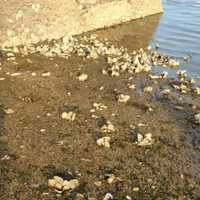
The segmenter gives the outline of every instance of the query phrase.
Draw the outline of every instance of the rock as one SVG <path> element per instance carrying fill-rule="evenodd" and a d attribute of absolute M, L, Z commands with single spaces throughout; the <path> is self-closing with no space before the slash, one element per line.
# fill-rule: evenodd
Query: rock
<path fill-rule="evenodd" d="M 195 120 L 197 124 L 200 124 L 200 113 L 199 113 L 195 115 Z"/>
<path fill-rule="evenodd" d="M 110 147 L 111 138 L 109 137 L 104 137 L 97 140 L 97 145 L 99 146 L 103 146 L 107 148 L 111 148 Z"/>
<path fill-rule="evenodd" d="M 84 74 L 82 74 L 78 76 L 78 80 L 82 82 L 86 81 L 88 79 L 88 75 L 83 73 Z"/>
<path fill-rule="evenodd" d="M 121 94 L 119 95 L 118 96 L 117 100 L 118 98 L 118 102 L 122 103 L 126 103 L 130 100 L 130 96 L 128 95 Z"/>
<path fill-rule="evenodd" d="M 70 121 L 74 121 L 76 116 L 76 113 L 75 113 L 71 111 L 69 112 L 63 112 L 61 115 L 62 119 L 64 119 Z"/>

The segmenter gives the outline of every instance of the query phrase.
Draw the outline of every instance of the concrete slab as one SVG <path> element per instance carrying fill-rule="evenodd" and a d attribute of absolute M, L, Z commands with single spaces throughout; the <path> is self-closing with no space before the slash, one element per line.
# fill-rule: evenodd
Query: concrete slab
<path fill-rule="evenodd" d="M 107 27 L 127 21 L 163 12 L 161 0 L 83 0 L 34 0 L 34 4 L 32 0 L 4 0 L 1 2 L 0 13 L 0 47 L 22 45 L 20 44 L 36 43 L 39 41 L 48 39 L 50 40 L 60 38 L 65 35 L 74 35 L 96 29 Z"/>

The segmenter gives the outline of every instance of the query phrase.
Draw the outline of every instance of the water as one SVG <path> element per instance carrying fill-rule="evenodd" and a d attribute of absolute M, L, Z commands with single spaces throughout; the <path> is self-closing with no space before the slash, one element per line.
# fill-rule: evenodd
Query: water
<path fill-rule="evenodd" d="M 153 43 L 157 43 L 161 46 L 159 50 L 170 55 L 177 57 L 183 57 L 187 55 L 192 55 L 192 61 L 188 64 L 182 62 L 181 68 L 186 70 L 194 77 L 198 77 L 200 74 L 200 0 L 163 0 L 164 12 L 160 20 L 160 23 L 153 37 Z"/>

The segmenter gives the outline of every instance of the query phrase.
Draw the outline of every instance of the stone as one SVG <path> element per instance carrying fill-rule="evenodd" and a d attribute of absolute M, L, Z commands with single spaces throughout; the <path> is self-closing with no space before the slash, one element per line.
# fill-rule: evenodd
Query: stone
<path fill-rule="evenodd" d="M 31 4 L 30 0 L 23 0 L 19 1 L 13 0 L 15 1 L 3 1 L 0 8 L 1 18 L 1 28 L 0 47 L 13 46 L 24 44 L 36 43 L 40 41 L 62 38 L 67 33 L 66 37 L 83 33 L 92 30 L 107 27 L 129 21 L 133 19 L 142 18 L 146 16 L 155 14 L 163 11 L 161 0 L 155 0 L 152 2 L 149 0 L 89 0 L 58 0 L 54 1 L 48 0 L 38 0 L 37 3 Z M 9 23 L 7 19 L 11 19 Z"/>

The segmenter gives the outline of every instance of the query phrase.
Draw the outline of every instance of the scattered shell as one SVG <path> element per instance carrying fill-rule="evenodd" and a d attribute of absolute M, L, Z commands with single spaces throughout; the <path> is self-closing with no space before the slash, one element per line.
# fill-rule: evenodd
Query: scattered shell
<path fill-rule="evenodd" d="M 161 91 L 161 94 L 166 95 L 170 94 L 171 90 L 169 89 L 164 89 L 165 90 Z"/>
<path fill-rule="evenodd" d="M 139 192 L 140 190 L 140 188 L 138 187 L 134 187 L 133 190 L 133 192 Z"/>
<path fill-rule="evenodd" d="M 119 95 L 118 96 L 117 100 L 118 98 L 118 102 L 122 103 L 126 103 L 130 100 L 130 96 L 128 95 L 121 94 Z"/>
<path fill-rule="evenodd" d="M 78 80 L 82 82 L 86 81 L 88 79 L 88 75 L 84 73 L 78 76 Z"/>
<path fill-rule="evenodd" d="M 200 95 L 200 87 L 195 87 L 194 92 L 198 95 Z"/>
<path fill-rule="evenodd" d="M 107 106 L 103 105 L 105 104 L 99 103 L 93 103 L 93 107 L 97 110 L 103 111 L 101 110 L 107 109 Z"/>
<path fill-rule="evenodd" d="M 106 124 L 105 124 L 101 127 L 101 131 L 104 132 L 108 133 L 113 132 L 115 132 L 115 128 L 113 124 L 109 121 L 107 121 Z"/>
<path fill-rule="evenodd" d="M 69 112 L 63 112 L 61 116 L 63 120 L 64 119 L 70 121 L 74 121 L 76 116 L 76 113 L 75 113 L 71 111 Z"/>
<path fill-rule="evenodd" d="M 153 91 L 153 87 L 149 86 L 147 86 L 144 88 L 144 92 L 147 93 L 151 93 Z"/>
<path fill-rule="evenodd" d="M 178 70 L 177 73 L 178 78 L 180 81 L 184 81 L 185 80 L 187 76 L 187 72 L 184 70 Z"/>
<path fill-rule="evenodd" d="M 10 76 L 17 77 L 15 76 L 20 76 L 22 74 L 19 72 L 14 73 L 10 74 Z"/>
<path fill-rule="evenodd" d="M 78 187 L 79 187 L 79 181 L 77 179 L 73 179 L 69 181 L 64 181 L 63 186 L 63 191 L 69 190 L 73 190 Z"/>
<path fill-rule="evenodd" d="M 61 177 L 57 176 L 54 176 L 53 179 L 49 179 L 48 181 L 48 185 L 51 189 L 52 188 L 56 189 L 56 192 L 60 192 L 59 193 L 63 191 L 69 190 L 73 190 L 78 187 L 79 187 L 79 181 L 77 179 L 73 179 L 69 181 L 65 180 L 64 181 Z"/>
<path fill-rule="evenodd" d="M 141 146 L 148 146 L 153 144 L 152 134 L 150 133 L 147 134 L 143 137 L 141 134 L 138 138 L 138 145 Z"/>
<path fill-rule="evenodd" d="M 51 73 L 49 72 L 44 72 L 46 73 L 42 73 L 42 77 L 47 77 L 51 75 Z"/>
<path fill-rule="evenodd" d="M 9 108 L 8 109 L 4 109 L 5 113 L 8 114 L 13 114 L 14 112 L 15 111 Z"/>
<path fill-rule="evenodd" d="M 108 183 L 111 184 L 115 183 L 119 181 L 121 181 L 121 179 L 120 178 L 115 176 L 114 174 L 111 174 L 107 180 Z"/>
<path fill-rule="evenodd" d="M 102 186 L 102 182 L 100 181 L 95 181 L 94 184 L 95 186 L 100 187 Z"/>
<path fill-rule="evenodd" d="M 113 195 L 111 193 L 107 193 L 103 199 L 104 200 L 110 200 L 114 199 Z"/>
<path fill-rule="evenodd" d="M 174 59 L 169 59 L 169 64 L 168 62 L 169 67 L 175 68 L 180 66 L 180 62 Z"/>
<path fill-rule="evenodd" d="M 99 146 L 103 146 L 107 148 L 111 148 L 110 147 L 111 138 L 109 137 L 104 137 L 97 140 L 97 145 Z"/>
<path fill-rule="evenodd" d="M 54 188 L 56 184 L 56 181 L 53 179 L 49 179 L 48 181 L 48 185 L 50 188 Z"/>
<path fill-rule="evenodd" d="M 128 88 L 132 90 L 135 90 L 136 88 L 135 84 L 128 84 Z"/>
<path fill-rule="evenodd" d="M 195 115 L 195 120 L 197 124 L 200 124 L 200 113 L 199 113 Z"/>

